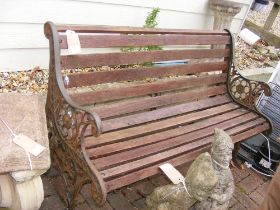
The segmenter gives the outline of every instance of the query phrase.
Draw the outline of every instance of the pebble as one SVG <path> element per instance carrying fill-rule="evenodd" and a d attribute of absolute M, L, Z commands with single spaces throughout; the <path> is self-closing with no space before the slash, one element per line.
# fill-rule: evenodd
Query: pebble
<path fill-rule="evenodd" d="M 7 72 L 0 72 L 0 92 L 4 93 L 9 92 L 31 93 L 44 94 L 46 94 L 47 90 L 48 76 L 48 70 L 38 70 L 38 68 L 29 71 Z"/>

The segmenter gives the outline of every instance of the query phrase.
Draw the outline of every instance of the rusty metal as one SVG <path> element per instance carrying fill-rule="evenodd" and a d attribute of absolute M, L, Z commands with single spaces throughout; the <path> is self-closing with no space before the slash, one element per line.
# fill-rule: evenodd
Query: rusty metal
<path fill-rule="evenodd" d="M 250 80 L 243 77 L 234 66 L 231 67 L 230 74 L 228 83 L 229 87 L 229 90 L 233 99 L 244 106 L 248 107 L 250 109 L 258 112 L 256 105 L 256 102 L 261 94 L 262 93 L 264 92 L 267 96 L 271 95 L 271 91 L 269 86 L 266 83 L 257 81 Z"/>
<path fill-rule="evenodd" d="M 272 124 L 271 120 L 257 109 L 257 101 L 258 100 L 260 95 L 263 93 L 267 96 L 270 96 L 272 93 L 270 86 L 267 83 L 259 81 L 253 80 L 248 79 L 242 76 L 238 69 L 236 67 L 234 63 L 234 40 L 233 36 L 229 30 L 225 30 L 230 34 L 231 39 L 230 50 L 229 66 L 228 73 L 228 79 L 227 84 L 228 88 L 228 92 L 234 101 L 246 108 L 257 113 L 265 118 L 270 124 L 270 130 L 267 132 L 269 133 L 271 132 Z"/>
<path fill-rule="evenodd" d="M 48 92 L 47 99 L 46 110 L 50 141 L 52 163 L 55 168 L 57 168 L 64 181 L 68 206 L 69 209 L 73 209 L 76 203 L 77 196 L 83 185 L 92 181 L 93 196 L 99 205 L 104 203 L 106 199 L 106 191 L 102 180 L 99 176 L 97 171 L 87 158 L 80 138 L 82 130 L 84 131 L 89 126 L 93 136 L 99 136 L 102 131 L 102 125 L 99 116 L 95 113 L 88 111 L 74 103 L 66 92 L 63 82 L 60 65 L 60 55 L 59 38 L 58 33 L 53 23 L 47 22 L 44 27 L 45 36 L 49 39 L 50 53 L 49 76 Z"/>

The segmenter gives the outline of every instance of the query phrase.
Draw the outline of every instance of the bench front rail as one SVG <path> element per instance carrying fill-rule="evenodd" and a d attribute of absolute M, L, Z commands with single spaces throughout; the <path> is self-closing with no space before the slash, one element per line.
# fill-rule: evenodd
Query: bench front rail
<path fill-rule="evenodd" d="M 271 128 L 270 121 L 256 110 L 255 103 L 261 93 L 270 94 L 270 89 L 267 84 L 249 80 L 241 76 L 235 68 L 233 62 L 233 42 L 231 34 L 227 31 L 190 30 L 174 29 L 154 29 L 127 27 L 85 26 L 56 26 L 49 21 L 45 25 L 45 34 L 50 44 L 50 73 L 48 94 L 46 107 L 53 164 L 64 177 L 70 209 L 74 207 L 76 197 L 84 184 L 90 182 L 92 186 L 92 194 L 97 203 L 101 205 L 106 201 L 107 193 L 159 173 L 159 165 L 168 162 L 178 166 L 193 161 L 200 153 L 210 150 L 214 127 L 224 129 L 232 138 L 234 142 L 238 142 L 262 132 L 268 132 Z M 68 48 L 65 30 L 73 30 L 78 33 L 83 54 L 69 55 L 62 53 Z M 143 50 L 150 46 L 160 46 L 163 50 Z M 85 54 L 87 48 L 93 48 L 95 53 Z"/>

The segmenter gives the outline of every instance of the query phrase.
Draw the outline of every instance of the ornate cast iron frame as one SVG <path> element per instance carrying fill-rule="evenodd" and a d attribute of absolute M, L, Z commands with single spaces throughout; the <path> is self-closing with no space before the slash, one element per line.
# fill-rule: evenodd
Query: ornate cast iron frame
<path fill-rule="evenodd" d="M 263 92 L 266 96 L 271 96 L 272 92 L 271 88 L 270 87 L 267 83 L 261 81 L 251 80 L 244 77 L 235 66 L 234 61 L 234 38 L 232 34 L 229 30 L 225 29 L 229 33 L 231 42 L 230 47 L 229 70 L 228 68 L 227 80 L 228 92 L 231 97 L 235 102 L 252 111 L 253 111 L 262 116 L 268 121 L 270 125 L 270 130 L 269 128 L 268 133 L 270 133 L 272 129 L 272 124 L 271 120 L 257 109 L 256 104 L 259 97 Z"/>
<path fill-rule="evenodd" d="M 91 131 L 93 136 L 99 136 L 102 131 L 102 125 L 100 117 L 95 113 L 86 110 L 73 102 L 67 93 L 63 83 L 60 62 L 60 54 L 59 35 L 55 26 L 51 21 L 44 24 L 44 31 L 45 35 L 49 40 L 50 52 L 49 75 L 48 91 L 46 107 L 47 119 L 52 157 L 52 164 L 59 172 L 63 179 L 66 193 L 66 200 L 69 209 L 73 209 L 76 203 L 76 198 L 83 185 L 87 183 L 91 183 L 92 189 L 92 194 L 96 202 L 100 205 L 106 201 L 106 189 L 103 180 L 98 172 L 87 156 L 82 142 L 81 133 L 85 131 L 86 129 Z"/>
<path fill-rule="evenodd" d="M 84 132 L 89 129 L 94 136 L 99 136 L 102 132 L 102 125 L 100 117 L 97 114 L 84 109 L 72 101 L 67 92 L 63 84 L 60 62 L 60 43 L 58 31 L 52 22 L 47 22 L 44 26 L 44 31 L 45 35 L 49 40 L 50 52 L 49 75 L 49 79 L 47 100 L 46 109 L 51 151 L 52 151 L 52 164 L 58 170 L 64 181 L 66 195 L 66 199 L 69 209 L 73 209 L 76 203 L 76 198 L 83 185 L 87 183 L 91 183 L 92 189 L 92 195 L 99 206 L 105 203 L 107 194 L 104 181 L 98 171 L 90 161 L 86 154 L 83 142 Z M 229 60 L 228 81 L 228 91 L 234 101 L 249 109 L 262 115 L 256 108 L 255 103 L 258 97 L 263 91 L 267 95 L 271 94 L 270 88 L 266 83 L 248 80 L 241 75 L 234 66 L 233 59 L 233 38 L 229 31 L 231 38 L 231 45 L 230 50 L 231 56 Z"/>
<path fill-rule="evenodd" d="M 234 60 L 234 38 L 231 32 L 226 29 L 230 36 L 231 42 L 230 46 L 230 50 L 229 67 L 227 77 L 227 84 L 228 88 L 227 89 L 229 94 L 234 101 L 239 104 L 245 108 L 257 113 L 262 116 L 268 121 L 270 125 L 270 129 L 266 132 L 267 136 L 272 130 L 272 124 L 271 120 L 257 109 L 256 104 L 259 97 L 263 92 L 266 96 L 270 96 L 272 93 L 270 86 L 264 82 L 254 80 L 250 80 L 242 76 L 238 69 L 235 67 Z M 235 143 L 233 153 L 233 162 L 237 167 L 241 168 L 242 163 L 237 159 L 238 152 L 240 148 L 240 142 Z"/>

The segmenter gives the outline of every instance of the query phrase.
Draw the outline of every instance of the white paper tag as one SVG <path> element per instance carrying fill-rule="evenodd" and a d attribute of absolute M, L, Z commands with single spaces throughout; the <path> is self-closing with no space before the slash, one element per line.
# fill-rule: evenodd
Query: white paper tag
<path fill-rule="evenodd" d="M 164 164 L 159 166 L 160 168 L 165 174 L 172 182 L 172 183 L 178 185 L 176 184 L 182 183 L 183 186 L 185 190 L 189 197 L 193 197 L 189 192 L 186 185 L 185 181 L 185 177 L 172 165 L 170 163 L 166 163 Z"/>
<path fill-rule="evenodd" d="M 173 166 L 169 163 L 165 163 L 165 164 L 159 166 L 160 168 L 170 180 L 171 180 L 173 184 L 177 184 L 185 182 L 185 179 L 183 175 Z"/>
<path fill-rule="evenodd" d="M 27 136 L 23 134 L 18 134 L 20 135 L 16 135 L 13 139 L 13 142 L 22 148 L 26 151 L 30 153 L 35 156 L 37 156 L 46 148 L 44 147 Z"/>
<path fill-rule="evenodd" d="M 79 38 L 78 34 L 75 33 L 75 31 L 69 30 L 66 31 L 67 39 L 68 51 L 69 55 L 72 55 L 81 53 L 81 47 Z"/>

